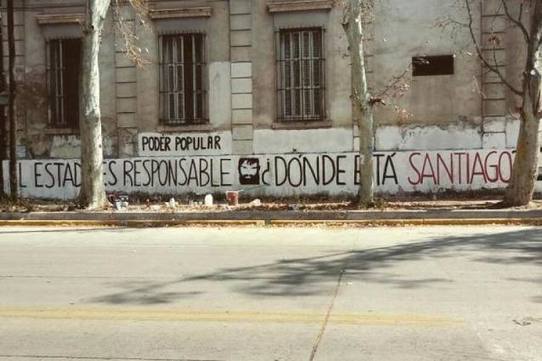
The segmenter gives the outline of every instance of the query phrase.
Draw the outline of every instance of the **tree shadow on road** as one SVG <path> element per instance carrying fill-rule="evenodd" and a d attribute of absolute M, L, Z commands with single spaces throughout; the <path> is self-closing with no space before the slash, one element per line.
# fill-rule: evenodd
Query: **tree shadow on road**
<path fill-rule="evenodd" d="M 313 257 L 278 260 L 274 262 L 255 266 L 216 269 L 208 273 L 180 278 L 165 282 L 149 282 L 133 287 L 126 285 L 118 292 L 93 299 L 91 302 L 122 304 L 138 304 L 169 303 L 188 295 L 198 295 L 204 292 L 190 290 L 196 285 L 201 286 L 201 282 L 226 284 L 235 292 L 256 297 L 297 297 L 329 294 L 338 277 L 343 271 L 349 280 L 370 283 L 379 283 L 403 289 L 413 289 L 425 287 L 434 287 L 454 281 L 446 277 L 430 277 L 420 264 L 413 274 L 412 267 L 408 274 L 402 274 L 392 268 L 410 262 L 425 261 L 459 257 L 468 264 L 473 263 L 542 266 L 542 228 L 528 228 L 526 229 L 487 234 L 481 233 L 475 235 L 440 237 L 389 246 L 377 247 L 325 254 Z M 530 301 L 542 303 L 542 295 L 533 295 Z M 522 282 L 530 282 L 530 280 L 503 278 L 503 280 Z M 177 295 L 167 290 L 180 290 Z M 468 274 L 469 269 L 462 270 Z"/>

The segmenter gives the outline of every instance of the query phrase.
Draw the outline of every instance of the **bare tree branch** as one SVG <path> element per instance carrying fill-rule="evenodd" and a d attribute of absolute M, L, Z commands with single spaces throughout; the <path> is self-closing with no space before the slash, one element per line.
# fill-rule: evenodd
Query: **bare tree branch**
<path fill-rule="evenodd" d="M 385 88 L 377 94 L 372 97 L 374 103 L 381 103 L 385 104 L 383 98 L 387 96 L 392 90 L 396 92 L 399 86 L 403 91 L 405 86 L 401 86 L 400 82 L 404 80 L 411 69 L 411 63 L 406 68 L 400 75 L 392 77 L 393 80 L 388 84 L 387 84 Z"/>
<path fill-rule="evenodd" d="M 472 10 L 468 0 L 465 0 L 469 20 L 468 24 L 469 32 L 479 58 L 486 67 L 498 76 L 501 81 L 515 94 L 521 96 L 523 95 L 523 91 L 519 90 L 512 85 L 504 76 L 497 66 L 492 65 L 485 57 L 478 41 L 474 33 L 473 26 L 473 21 Z"/>
<path fill-rule="evenodd" d="M 130 23 L 126 21 L 122 15 L 120 10 L 122 6 L 122 0 L 114 0 L 112 6 L 115 27 L 119 34 L 122 38 L 126 52 L 126 56 L 138 67 L 143 67 L 151 62 L 145 57 L 146 50 L 138 46 L 137 43 L 139 39 L 135 30 Z M 147 0 L 128 0 L 128 2 L 135 12 L 136 20 L 145 25 L 145 19 L 148 13 Z"/>
<path fill-rule="evenodd" d="M 518 21 L 522 22 L 523 21 L 522 19 L 524 7 L 524 3 L 522 2 L 520 5 L 518 19 Z"/>
<path fill-rule="evenodd" d="M 514 18 L 510 12 L 509 8 L 506 2 L 508 0 L 501 0 L 505 13 L 509 20 L 517 26 L 521 31 L 527 43 L 531 42 L 530 41 L 530 37 L 528 31 L 524 25 L 521 21 L 521 19 L 523 11 L 523 4 L 520 5 L 520 10 L 519 14 L 518 19 Z"/>

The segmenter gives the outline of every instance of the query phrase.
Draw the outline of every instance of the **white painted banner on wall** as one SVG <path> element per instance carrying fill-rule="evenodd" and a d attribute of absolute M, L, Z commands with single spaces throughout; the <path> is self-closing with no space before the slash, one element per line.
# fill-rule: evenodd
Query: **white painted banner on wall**
<path fill-rule="evenodd" d="M 104 161 L 106 190 L 113 191 L 138 192 L 160 194 L 170 194 L 222 192 L 228 190 L 242 190 L 250 195 L 288 196 L 321 194 L 338 195 L 356 195 L 359 179 L 358 155 L 353 153 L 284 154 L 240 156 L 145 157 L 122 159 L 111 159 Z M 377 190 L 384 193 L 413 192 L 434 192 L 446 190 L 463 191 L 504 187 L 509 179 L 515 151 L 506 150 L 430 151 L 411 151 L 374 153 Z M 78 160 L 21 160 L 19 164 L 20 190 L 24 197 L 71 199 L 76 196 L 81 182 L 81 170 Z M 4 163 L 6 183 L 8 163 Z"/>
<path fill-rule="evenodd" d="M 138 153 L 140 156 L 151 157 L 177 156 L 190 155 L 226 155 L 232 153 L 232 137 L 231 132 L 216 132 L 214 133 L 179 133 L 175 134 L 147 133 L 140 133 L 138 136 Z"/>

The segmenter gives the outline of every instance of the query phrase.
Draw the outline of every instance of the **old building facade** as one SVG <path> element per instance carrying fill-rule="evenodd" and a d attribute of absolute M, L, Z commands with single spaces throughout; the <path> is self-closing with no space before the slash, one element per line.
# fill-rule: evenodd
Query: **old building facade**
<path fill-rule="evenodd" d="M 101 101 L 108 186 L 112 189 L 167 193 L 220 191 L 224 189 L 254 189 L 255 194 L 292 195 L 323 193 L 354 194 L 356 189 L 357 130 L 352 114 L 349 51 L 342 26 L 343 4 L 333 0 L 150 0 L 148 17 L 143 23 L 128 5 L 120 9 L 125 28 L 136 35 L 137 46 L 143 49 L 144 64 L 138 68 L 126 53 L 124 34 L 115 26 L 113 13 L 107 20 L 100 57 L 101 75 Z M 466 11 L 457 1 L 415 0 L 379 0 L 368 22 L 367 57 L 370 86 L 375 95 L 394 82 L 407 84 L 405 95 L 391 97 L 391 104 L 377 109 L 375 139 L 377 186 L 384 192 L 457 190 L 502 187 L 509 176 L 517 134 L 517 101 L 500 80 L 480 65 L 467 30 L 449 20 L 466 20 Z M 79 150 L 78 111 L 78 77 L 83 0 L 19 0 L 16 15 L 18 98 L 18 152 L 21 159 L 22 192 L 30 195 L 70 197 L 76 193 Z M 493 49 L 498 66 L 517 83 L 521 65 L 515 60 L 522 47 L 517 34 L 510 27 L 497 0 L 486 0 L 475 11 L 475 31 L 484 47 Z"/>

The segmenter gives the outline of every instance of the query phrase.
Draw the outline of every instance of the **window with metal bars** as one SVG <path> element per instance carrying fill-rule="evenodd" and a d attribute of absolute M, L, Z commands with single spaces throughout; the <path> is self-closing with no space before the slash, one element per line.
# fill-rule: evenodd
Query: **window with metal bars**
<path fill-rule="evenodd" d="M 48 91 L 49 95 L 49 126 L 57 128 L 68 128 L 77 129 L 79 126 L 79 80 L 81 57 L 81 39 L 57 39 L 48 41 L 47 48 Z"/>
<path fill-rule="evenodd" d="M 178 125 L 203 123 L 207 121 L 206 108 L 206 93 L 204 77 L 205 61 L 204 34 L 189 33 L 191 34 L 162 35 L 160 39 L 160 94 L 161 122 L 166 125 Z"/>
<path fill-rule="evenodd" d="M 278 34 L 277 51 L 278 58 L 277 75 L 278 121 L 309 121 L 324 120 L 325 109 L 324 104 L 324 63 L 323 28 L 305 28 L 303 29 L 288 29 L 280 30 Z"/>

